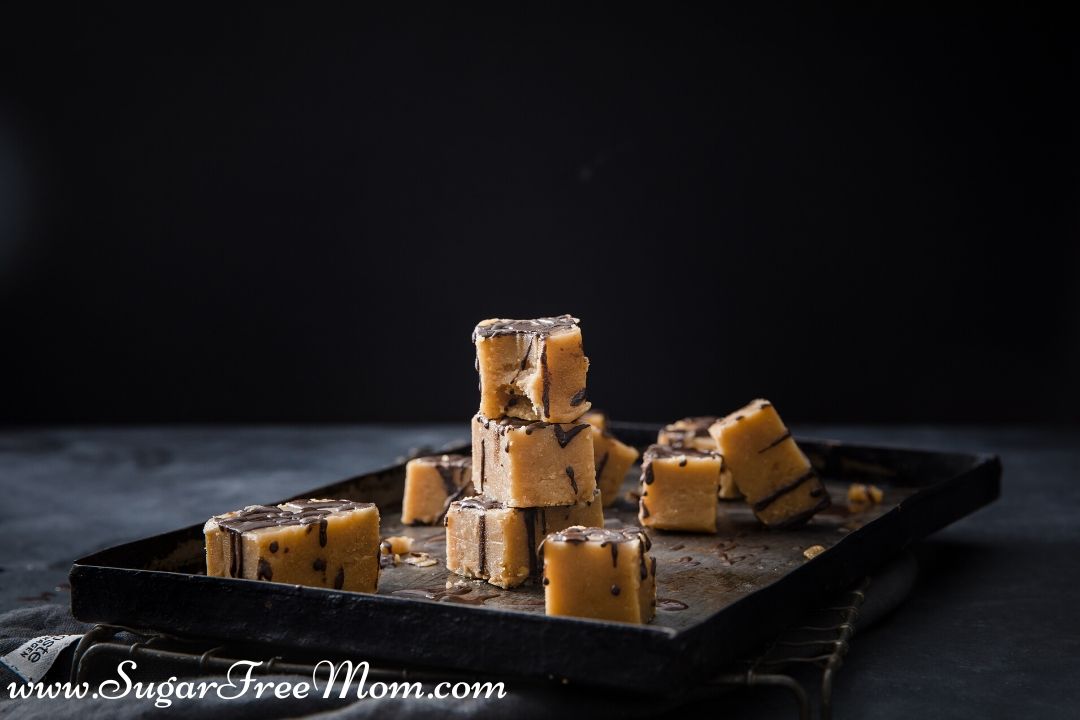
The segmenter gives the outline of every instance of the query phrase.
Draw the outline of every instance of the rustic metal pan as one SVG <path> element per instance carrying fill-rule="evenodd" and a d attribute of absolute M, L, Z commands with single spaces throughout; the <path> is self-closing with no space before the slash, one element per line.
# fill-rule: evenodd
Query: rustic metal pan
<path fill-rule="evenodd" d="M 384 569 L 377 595 L 205 576 L 201 526 L 195 526 L 107 549 L 76 561 L 71 572 L 72 611 L 77 619 L 202 638 L 263 643 L 285 650 L 495 674 L 562 678 L 582 684 L 675 692 L 711 676 L 798 617 L 806 608 L 852 583 L 899 550 L 998 498 L 1002 466 L 996 456 L 918 451 L 799 439 L 833 495 L 834 507 L 803 528 L 776 532 L 762 529 L 742 502 L 722 503 L 718 535 L 651 532 L 658 563 L 658 618 L 644 626 L 544 616 L 542 588 L 533 584 L 507 592 L 478 581 L 459 581 L 441 563 L 428 567 L 401 566 Z M 376 501 L 382 514 L 382 535 L 411 534 L 419 550 L 444 558 L 442 527 L 404 528 L 398 522 L 405 467 L 399 465 L 296 495 Z M 859 513 L 847 510 L 846 489 L 851 481 L 871 481 L 886 490 L 884 503 Z M 627 442 L 643 447 L 654 439 L 657 427 L 617 422 L 612 429 Z M 609 524 L 636 523 L 636 506 L 628 496 L 604 511 Z M 808 561 L 802 551 L 816 544 L 827 550 Z M 622 490 L 628 493 L 637 488 L 632 472 Z M 209 514 L 232 509 L 208 508 Z"/>

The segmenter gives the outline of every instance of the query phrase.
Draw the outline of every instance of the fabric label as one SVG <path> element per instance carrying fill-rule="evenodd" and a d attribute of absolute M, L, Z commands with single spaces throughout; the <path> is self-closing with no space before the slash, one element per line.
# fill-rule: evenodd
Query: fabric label
<path fill-rule="evenodd" d="M 43 636 L 32 639 L 0 659 L 3 664 L 30 684 L 37 683 L 45 676 L 56 660 L 62 650 L 84 636 L 80 634 L 73 635 L 61 635 Z"/>

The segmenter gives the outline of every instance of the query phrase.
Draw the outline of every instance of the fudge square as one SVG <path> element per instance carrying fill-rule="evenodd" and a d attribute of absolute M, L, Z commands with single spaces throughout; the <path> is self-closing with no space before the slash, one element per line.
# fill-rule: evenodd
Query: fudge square
<path fill-rule="evenodd" d="M 680 448 L 685 447 L 703 451 L 716 451 L 716 444 L 709 434 L 708 428 L 721 418 L 714 416 L 701 416 L 684 418 L 664 426 L 658 433 L 657 444 Z"/>
<path fill-rule="evenodd" d="M 476 349 L 476 368 L 480 377 L 481 402 L 479 412 L 486 417 L 506 416 L 548 422 L 573 422 L 592 406 L 586 399 L 586 376 L 589 363 L 584 354 L 579 320 L 568 315 L 554 317 L 525 320 L 491 319 L 483 321 L 476 326 L 472 336 Z"/>
<path fill-rule="evenodd" d="M 578 419 L 582 422 L 585 422 L 591 425 L 596 431 L 604 431 L 608 429 L 609 419 L 604 411 L 593 409 L 585 413 Z"/>
<path fill-rule="evenodd" d="M 715 533 L 719 490 L 722 474 L 725 468 L 724 459 L 719 453 L 652 444 L 646 451 L 643 458 L 639 507 L 639 522 L 645 527 L 672 530 Z"/>
<path fill-rule="evenodd" d="M 407 463 L 402 508 L 402 523 L 408 525 L 430 525 L 440 521 L 451 502 L 461 497 L 473 494 L 471 478 L 471 458 L 463 455 L 440 455 L 413 459 Z"/>
<path fill-rule="evenodd" d="M 798 525 L 830 505 L 830 498 L 823 484 L 806 457 L 798 447 L 772 404 L 766 400 L 758 399 L 720 420 L 710 428 L 710 433 L 731 469 L 735 482 L 761 523 L 774 528 Z"/>
<path fill-rule="evenodd" d="M 698 416 L 684 418 L 667 425 L 658 432 L 657 444 L 680 448 L 686 447 L 702 451 L 717 451 L 716 441 L 709 435 L 709 428 L 721 418 L 714 416 Z M 728 501 L 743 497 L 734 482 L 729 470 L 726 466 L 721 479 L 719 497 Z"/>
<path fill-rule="evenodd" d="M 573 526 L 562 531 L 548 535 L 540 546 L 546 614 L 635 623 L 647 623 L 654 617 L 656 605 L 656 560 L 648 554 L 651 544 L 647 536 L 639 527 L 611 528 Z"/>
<path fill-rule="evenodd" d="M 251 506 L 211 518 L 204 526 L 206 546 L 207 575 L 269 581 L 372 593 L 376 592 L 379 572 L 379 512 L 374 504 L 342 500 L 311 499 L 294 501 L 276 506 Z"/>
<path fill-rule="evenodd" d="M 593 450 L 597 485 L 601 491 L 604 508 L 612 505 L 618 497 L 619 489 L 629 470 L 640 454 L 636 449 L 623 443 L 608 431 L 593 426 L 592 431 Z"/>
<path fill-rule="evenodd" d="M 508 418 L 493 420 L 477 414 L 472 423 L 473 482 L 477 492 L 511 507 L 564 506 L 591 500 L 596 487 L 591 428 L 587 423 L 552 424 Z"/>
<path fill-rule="evenodd" d="M 590 501 L 573 505 L 522 509 L 512 508 L 486 497 L 476 496 L 452 503 L 445 518 L 447 563 L 448 570 L 467 577 L 483 579 L 501 588 L 511 588 L 538 574 L 537 553 L 538 542 L 549 533 L 577 524 L 602 525 L 604 520 L 598 489 Z"/>

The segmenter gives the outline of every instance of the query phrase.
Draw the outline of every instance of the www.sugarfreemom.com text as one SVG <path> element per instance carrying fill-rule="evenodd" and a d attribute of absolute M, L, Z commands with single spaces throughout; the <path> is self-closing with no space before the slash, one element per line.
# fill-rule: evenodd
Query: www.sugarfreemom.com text
<path fill-rule="evenodd" d="M 117 666 L 117 679 L 104 680 L 92 691 L 88 683 L 8 684 L 8 696 L 13 699 L 47 698 L 119 700 L 130 697 L 151 701 L 158 708 L 170 707 L 175 700 L 197 700 L 212 695 L 224 700 L 233 700 L 247 697 L 273 697 L 279 699 L 316 697 L 344 699 L 354 694 L 357 699 L 407 698 L 446 699 L 485 699 L 506 697 L 505 687 L 503 682 L 442 682 L 427 690 L 418 682 L 368 682 L 370 666 L 367 661 L 334 663 L 327 660 L 320 661 L 314 668 L 311 681 L 260 680 L 252 675 L 264 663 L 253 661 L 237 661 L 229 668 L 223 682 L 208 680 L 180 680 L 175 676 L 159 682 L 134 681 L 128 673 L 138 668 L 134 660 L 124 660 Z"/>

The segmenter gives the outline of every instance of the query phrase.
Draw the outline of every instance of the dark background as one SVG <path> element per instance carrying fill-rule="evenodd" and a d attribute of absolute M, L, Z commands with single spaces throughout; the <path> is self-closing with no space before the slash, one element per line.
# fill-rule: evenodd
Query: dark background
<path fill-rule="evenodd" d="M 42 5 L 0 11 L 0 349 L 3 365 L 0 422 L 293 421 L 464 420 L 478 403 L 468 333 L 479 318 L 572 313 L 583 319 L 592 401 L 620 418 L 660 420 L 696 413 L 722 413 L 764 394 L 794 421 L 1075 421 L 1080 419 L 1080 324 L 1075 33 L 1069 20 L 1042 9 L 867 7 L 811 11 L 759 6 L 751 12 L 654 3 L 641 15 L 619 6 L 589 15 L 544 5 L 517 10 L 212 7 L 144 5 Z"/>

